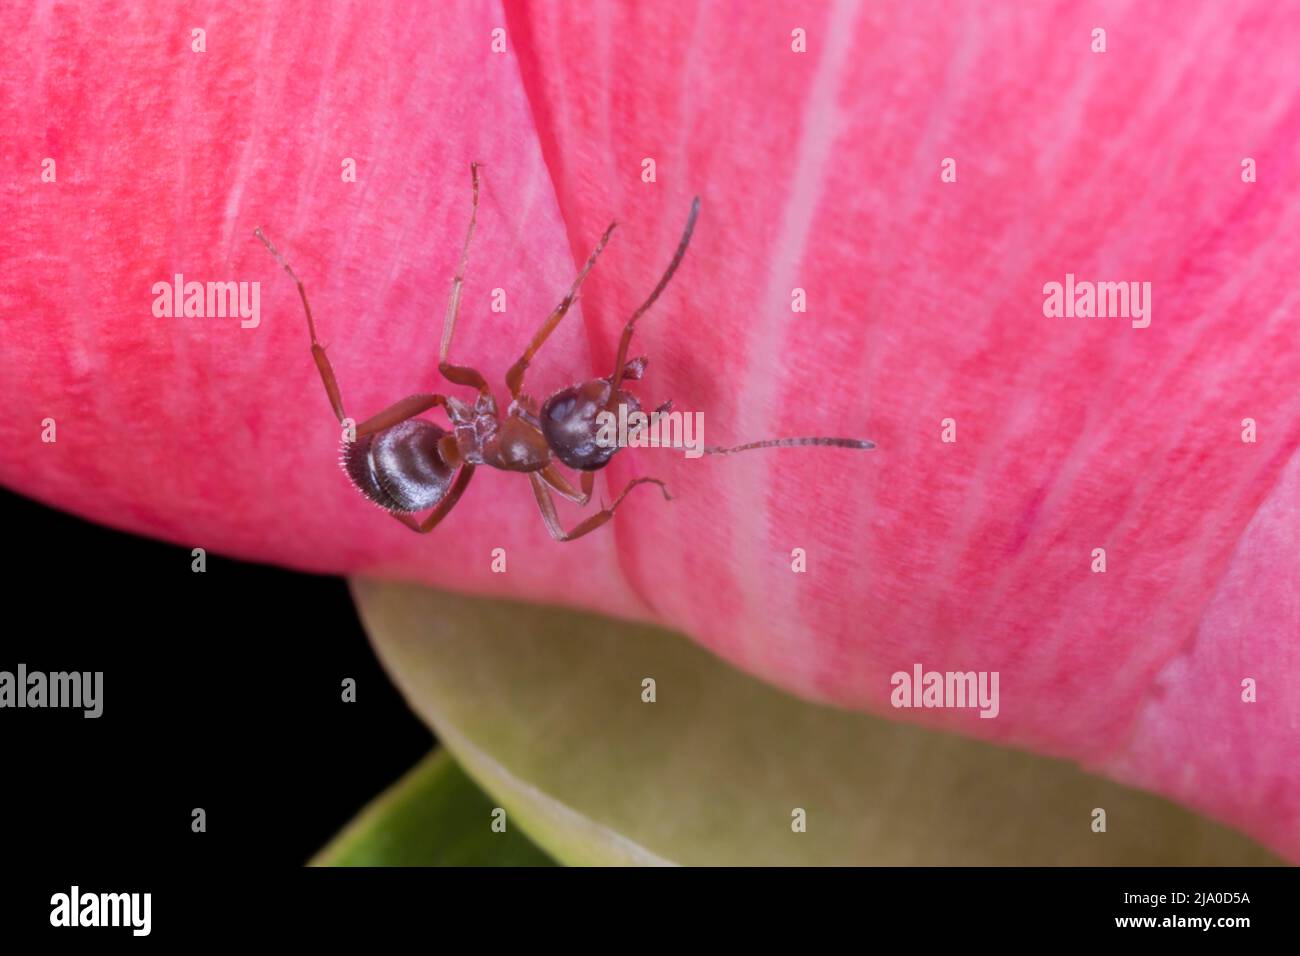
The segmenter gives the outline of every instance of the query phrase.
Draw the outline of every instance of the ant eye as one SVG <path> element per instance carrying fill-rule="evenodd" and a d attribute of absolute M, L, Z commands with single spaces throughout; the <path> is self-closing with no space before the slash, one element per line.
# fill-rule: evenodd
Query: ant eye
<path fill-rule="evenodd" d="M 594 380 L 561 390 L 548 398 L 542 407 L 540 416 L 543 433 L 554 454 L 562 463 L 574 469 L 591 471 L 603 468 L 617 450 L 617 445 L 602 446 L 597 440 L 600 430 L 598 415 L 608 402 L 610 383 L 606 380 Z"/>

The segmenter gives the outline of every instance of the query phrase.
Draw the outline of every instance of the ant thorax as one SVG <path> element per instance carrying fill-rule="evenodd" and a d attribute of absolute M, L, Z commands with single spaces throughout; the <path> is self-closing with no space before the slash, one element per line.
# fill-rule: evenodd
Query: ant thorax
<path fill-rule="evenodd" d="M 472 405 L 455 397 L 447 396 L 445 408 L 452 425 L 454 448 L 439 447 L 442 459 L 454 467 L 461 464 L 480 465 L 488 463 L 485 450 L 493 441 L 499 424 L 495 402 L 489 393 L 485 393 Z"/>
<path fill-rule="evenodd" d="M 533 472 L 543 470 L 551 461 L 551 452 L 534 416 L 514 403 L 506 419 L 499 418 L 494 404 L 487 400 L 481 400 L 467 416 L 464 404 L 457 407 L 453 422 L 453 447 L 448 448 L 446 442 L 439 445 L 439 453 L 445 463 L 453 467 L 465 464 L 473 466 L 483 465 L 513 472 Z"/>
<path fill-rule="evenodd" d="M 456 450 L 461 460 L 474 465 L 480 465 L 485 463 L 483 451 L 484 444 L 492 438 L 495 431 L 495 419 L 485 421 L 475 421 L 465 424 L 457 424 L 454 429 Z"/>

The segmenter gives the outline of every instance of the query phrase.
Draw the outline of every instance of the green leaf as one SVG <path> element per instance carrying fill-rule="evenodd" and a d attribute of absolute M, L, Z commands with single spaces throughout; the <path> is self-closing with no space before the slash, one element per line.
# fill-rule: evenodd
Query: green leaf
<path fill-rule="evenodd" d="M 430 754 L 361 812 L 310 864 L 318 866 L 548 866 L 554 863 L 507 821 L 505 833 L 491 831 L 493 803 L 443 749 Z"/>
<path fill-rule="evenodd" d="M 1277 859 L 1244 837 L 1164 800 L 1084 773 L 1073 765 L 943 733 L 803 702 L 730 668 L 682 637 L 655 628 L 564 610 L 459 597 L 412 586 L 356 580 L 353 585 L 360 612 L 384 664 L 411 704 L 470 773 L 549 854 L 569 864 L 1174 864 L 1237 865 L 1277 863 Z M 1092 810 L 1107 810 L 1107 833 L 1091 832 Z M 791 832 L 794 808 L 806 810 L 807 832 Z M 656 703 L 642 702 L 642 679 L 656 680 Z"/>

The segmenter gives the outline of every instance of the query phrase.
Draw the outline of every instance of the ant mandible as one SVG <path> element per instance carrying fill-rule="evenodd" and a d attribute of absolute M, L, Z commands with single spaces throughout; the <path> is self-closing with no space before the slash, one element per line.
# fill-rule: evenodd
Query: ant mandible
<path fill-rule="evenodd" d="M 456 397 L 430 393 L 408 396 L 356 426 L 354 435 L 344 441 L 339 463 L 360 493 L 413 531 L 427 534 L 453 509 L 479 465 L 528 474 L 543 520 L 551 536 L 560 542 L 578 539 L 608 522 L 631 489 L 646 482 L 658 485 L 666 500 L 672 500 L 664 481 L 647 477 L 630 480 L 612 504 L 565 532 L 556 512 L 552 491 L 582 507 L 590 501 L 596 472 L 607 464 L 619 447 L 597 441 L 599 413 L 626 403 L 629 413 L 641 410 L 637 397 L 622 389 L 623 380 L 640 380 L 649 359 L 626 359 L 635 324 L 662 293 L 684 257 L 699 211 L 700 199 L 694 199 L 682 238 L 662 279 L 625 325 L 612 375 L 571 386 L 554 393 L 540 407 L 522 390 L 528 365 L 566 314 L 617 224 L 610 223 L 562 301 L 544 322 L 505 379 L 512 401 L 503 420 L 485 377 L 473 368 L 450 364 L 449 355 L 478 208 L 480 163 L 471 163 L 474 203 L 444 322 L 439 355 L 439 371 L 450 383 L 475 388 L 479 394 L 472 405 Z M 323 346 L 319 342 L 303 284 L 259 226 L 254 232 L 296 284 L 306 315 L 312 355 L 339 424 L 348 424 L 339 387 Z M 875 444 L 866 440 L 814 437 L 759 441 L 728 448 L 707 447 L 705 454 L 724 454 L 757 448 L 814 445 L 870 450 Z M 441 406 L 451 422 L 452 432 L 417 416 Z M 557 467 L 556 460 L 581 473 L 579 491 Z M 434 509 L 420 522 L 413 515 L 428 508 Z M 663 403 L 656 411 L 666 412 L 672 401 Z"/>

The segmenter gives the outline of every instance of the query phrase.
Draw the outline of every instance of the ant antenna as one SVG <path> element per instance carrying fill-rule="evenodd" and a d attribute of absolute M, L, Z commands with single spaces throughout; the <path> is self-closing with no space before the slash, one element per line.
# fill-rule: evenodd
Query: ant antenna
<path fill-rule="evenodd" d="M 254 236 L 261 241 L 296 284 L 306 315 L 309 333 L 314 346 L 317 340 L 312 315 L 303 284 L 282 255 L 265 234 L 259 225 L 254 231 Z"/>
<path fill-rule="evenodd" d="M 686 225 L 680 242 L 666 271 L 648 298 L 633 314 L 626 324 L 622 334 L 612 382 L 611 402 L 616 402 L 624 371 L 631 339 L 636 321 L 650 308 L 664 290 L 682 261 L 690 241 L 700 208 L 700 199 L 697 195 L 693 200 Z"/>
<path fill-rule="evenodd" d="M 704 454 L 727 454 L 754 449 L 813 445 L 868 450 L 876 447 L 874 442 L 866 440 L 826 437 L 798 437 L 758 441 L 730 447 L 710 446 L 704 448 Z"/>

